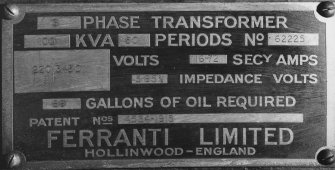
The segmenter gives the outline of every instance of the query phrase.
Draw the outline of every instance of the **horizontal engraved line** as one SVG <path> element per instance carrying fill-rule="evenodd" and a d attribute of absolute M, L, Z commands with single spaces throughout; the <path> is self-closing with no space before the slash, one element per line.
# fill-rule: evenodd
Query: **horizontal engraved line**
<path fill-rule="evenodd" d="M 112 125 L 114 123 L 103 122 L 102 125 Z"/>
<path fill-rule="evenodd" d="M 64 12 L 103 12 L 110 11 L 117 12 L 142 11 L 146 12 L 151 11 L 159 11 L 157 12 L 166 11 L 217 11 L 280 11 L 313 11 L 316 7 L 315 3 L 311 2 L 287 3 L 289 2 L 275 2 L 271 3 L 257 2 L 230 3 L 214 2 L 207 2 L 205 3 L 178 3 L 180 4 L 172 3 L 98 3 L 94 4 L 94 8 L 92 8 L 92 4 L 88 4 L 82 3 L 78 5 L 78 3 L 72 4 L 58 4 L 46 5 L 42 8 L 39 6 L 29 6 L 26 12 L 59 12 L 60 8 Z"/>
<path fill-rule="evenodd" d="M 211 113 L 205 114 L 163 114 L 129 115 L 118 115 L 118 123 L 121 124 L 165 124 L 170 123 L 174 124 L 181 123 L 303 123 L 303 113 Z"/>

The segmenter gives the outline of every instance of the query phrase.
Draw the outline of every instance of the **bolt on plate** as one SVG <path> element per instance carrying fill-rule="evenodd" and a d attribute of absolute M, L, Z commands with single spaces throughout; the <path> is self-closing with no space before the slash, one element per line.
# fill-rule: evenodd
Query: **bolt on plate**
<path fill-rule="evenodd" d="M 317 12 L 322 16 L 328 18 L 334 16 L 335 11 L 335 7 L 334 3 L 329 1 L 324 1 L 326 2 L 321 2 L 317 7 Z"/>
<path fill-rule="evenodd" d="M 330 165 L 334 163 L 335 161 L 335 152 L 333 150 L 329 149 L 324 149 L 320 151 L 317 155 L 317 157 L 316 157 L 318 162 L 323 165 Z"/>

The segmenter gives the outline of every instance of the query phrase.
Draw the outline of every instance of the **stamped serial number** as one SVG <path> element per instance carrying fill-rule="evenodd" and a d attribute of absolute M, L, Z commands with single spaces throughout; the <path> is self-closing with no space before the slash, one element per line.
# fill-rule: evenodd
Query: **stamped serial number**
<path fill-rule="evenodd" d="M 275 38 L 275 42 L 291 43 L 305 42 L 305 39 L 304 35 L 291 34 L 287 35 L 283 34 L 285 35 L 276 35 Z"/>
<path fill-rule="evenodd" d="M 172 123 L 174 122 L 174 118 L 172 114 L 156 114 L 152 115 L 146 114 L 148 115 L 120 115 L 118 116 L 118 120 L 119 124 L 149 124 L 166 123 Z"/>
<path fill-rule="evenodd" d="M 319 45 L 319 34 L 317 33 L 268 33 L 268 45 L 271 46 L 315 46 Z"/>

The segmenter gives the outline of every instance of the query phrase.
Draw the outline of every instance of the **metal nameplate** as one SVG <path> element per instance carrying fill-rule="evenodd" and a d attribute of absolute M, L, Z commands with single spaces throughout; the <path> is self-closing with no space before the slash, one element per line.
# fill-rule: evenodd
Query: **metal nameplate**
<path fill-rule="evenodd" d="M 24 166 L 31 169 L 114 168 L 161 167 L 261 166 L 323 166 L 317 160 L 318 154 L 325 149 L 333 150 L 335 146 L 335 66 L 335 38 L 335 17 L 325 18 L 316 12 L 319 3 L 163 3 L 150 4 L 144 3 L 110 4 L 99 3 L 95 4 L 27 4 L 17 5 L 19 13 L 16 17 L 2 20 L 2 143 L 3 155 L 14 151 L 22 154 L 26 160 Z"/>

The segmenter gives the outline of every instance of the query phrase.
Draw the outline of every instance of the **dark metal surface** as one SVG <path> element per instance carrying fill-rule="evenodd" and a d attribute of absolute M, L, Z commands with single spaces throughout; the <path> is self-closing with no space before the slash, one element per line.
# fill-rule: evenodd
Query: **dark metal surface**
<path fill-rule="evenodd" d="M 167 159 L 172 158 L 268 158 L 314 159 L 316 151 L 321 147 L 326 145 L 326 118 L 325 95 L 325 72 L 321 69 L 326 67 L 324 57 L 318 57 L 318 64 L 310 67 L 307 63 L 298 67 L 281 65 L 274 67 L 280 55 L 291 55 L 291 51 L 301 54 L 314 54 L 318 56 L 324 56 L 325 27 L 315 19 L 313 13 L 303 12 L 291 12 L 285 15 L 289 29 L 277 29 L 282 32 L 316 33 L 320 35 L 320 48 L 290 47 L 290 51 L 284 52 L 288 47 L 252 47 L 258 50 L 250 54 L 272 55 L 270 62 L 259 66 L 251 66 L 246 64 L 236 65 L 232 62 L 242 62 L 242 58 L 233 61 L 232 56 L 241 53 L 250 53 L 243 44 L 243 34 L 245 30 L 237 29 L 228 31 L 232 34 L 232 46 L 213 46 L 207 45 L 203 47 L 196 45 L 188 47 L 182 44 L 178 47 L 169 46 L 167 41 L 160 43 L 158 47 L 154 47 L 154 34 L 183 33 L 191 34 L 193 30 L 181 29 L 152 29 L 153 23 L 150 16 L 171 16 L 176 19 L 180 16 L 190 17 L 195 12 L 171 12 L 119 13 L 98 13 L 104 16 L 139 16 L 140 20 L 141 30 L 136 29 L 120 30 L 119 34 L 129 33 L 144 34 L 151 33 L 151 48 L 120 47 L 100 46 L 94 46 L 88 37 L 92 34 L 86 34 L 80 30 L 50 30 L 46 34 L 55 34 L 56 31 L 71 35 L 71 42 L 75 41 L 74 35 L 85 35 L 85 44 L 78 47 L 72 42 L 70 49 L 82 50 L 86 49 L 103 49 L 111 48 L 111 55 L 110 88 L 101 88 L 101 92 L 94 92 L 92 90 L 76 89 L 81 84 L 85 84 L 89 88 L 95 84 L 88 81 L 93 78 L 101 82 L 109 81 L 108 73 L 103 69 L 99 71 L 99 77 L 95 74 L 90 74 L 95 68 L 88 65 L 81 67 L 88 76 L 82 77 L 80 71 L 72 81 L 69 73 L 54 75 L 59 82 L 50 83 L 46 73 L 41 70 L 35 71 L 40 73 L 31 74 L 30 67 L 41 66 L 48 64 L 57 57 L 66 55 L 48 47 L 49 52 L 27 51 L 21 38 L 28 33 L 38 35 L 47 32 L 36 29 L 37 16 L 62 16 L 62 14 L 40 14 L 34 15 L 26 14 L 24 19 L 14 26 L 14 55 L 15 85 L 14 106 L 14 145 L 25 150 L 28 160 L 55 160 L 60 157 L 67 160 L 113 158 L 105 154 L 98 156 L 98 152 L 107 152 L 114 156 L 119 151 L 121 155 L 114 158 L 127 159 L 122 156 L 126 150 L 119 144 L 120 150 L 109 149 L 108 143 L 102 142 L 101 150 L 97 150 L 96 135 L 99 130 L 109 129 L 112 135 L 110 142 L 115 143 L 118 135 L 124 130 L 131 143 L 121 142 L 135 148 L 157 147 L 162 148 L 176 148 L 183 148 L 184 152 L 183 157 L 175 153 L 171 156 L 136 156 L 135 158 Z M 136 115 L 157 114 L 161 117 L 168 114 L 193 114 L 195 118 L 187 117 L 179 120 L 190 121 L 199 121 L 197 115 L 213 113 L 218 119 L 221 113 L 303 113 L 305 118 L 302 124 L 291 122 L 277 123 L 265 122 L 261 124 L 252 122 L 238 123 L 213 123 L 209 120 L 208 124 L 194 123 L 169 124 L 168 118 L 164 118 L 161 125 L 157 119 L 156 124 L 141 124 L 141 117 Z M 217 96 L 264 96 L 294 96 L 298 104 L 294 107 L 277 106 L 275 110 L 271 107 L 238 107 L 216 106 Z M 204 82 L 198 83 L 180 83 L 179 75 L 201 75 L 205 73 L 229 75 L 240 74 L 262 74 L 262 83 L 218 83 L 211 85 Z M 64 130 L 74 131 L 73 144 L 79 146 L 79 132 L 84 129 L 95 134 L 92 140 L 93 146 L 87 145 L 66 149 L 60 140 L 65 139 L 61 134 L 67 132 L 55 127 L 54 120 L 44 125 L 45 118 L 54 116 L 60 118 L 79 117 L 77 126 L 72 124 L 64 126 Z M 213 143 L 215 139 L 220 141 L 216 146 L 222 146 L 222 136 L 213 134 L 216 127 L 220 134 L 225 130 L 237 130 L 238 138 L 235 145 L 231 144 L 226 145 L 228 157 L 221 154 L 207 156 L 195 154 L 195 148 L 201 147 L 206 148 L 206 144 L 200 144 L 199 134 L 202 128 L 206 143 Z M 46 98 L 80 98 L 82 102 L 81 110 L 47 110 L 41 107 L 41 101 Z M 303 83 L 292 84 L 276 83 L 268 77 L 290 72 L 297 74 L 315 73 L 319 76 L 317 84 Z M 77 51 L 78 57 L 72 52 L 66 61 L 71 65 L 88 63 L 102 67 L 110 67 L 99 63 L 99 59 L 107 53 L 101 53 L 97 50 L 93 52 L 87 51 L 83 52 Z M 190 65 L 188 59 L 191 54 L 224 54 L 229 56 L 227 64 L 205 65 Z M 130 81 L 133 74 L 169 74 L 168 83 L 160 85 L 150 84 L 141 84 L 137 85 Z M 159 104 L 165 96 L 172 98 L 176 96 L 180 98 L 180 104 L 175 107 L 167 107 L 163 111 Z M 294 142 L 286 146 L 278 144 L 280 138 L 285 138 L 284 143 L 293 137 L 285 131 L 285 136 L 278 137 L 280 128 L 291 128 L 294 135 Z M 121 105 L 122 101 L 128 98 L 141 98 L 152 102 L 144 102 L 144 106 L 131 106 Z M 147 138 L 145 144 L 134 143 L 132 135 L 137 130 L 146 130 Z M 92 117 L 111 116 L 113 126 L 92 124 Z M 246 132 L 249 137 L 242 145 L 242 128 L 258 128 L 259 132 L 258 139 L 253 139 L 251 131 Z M 236 17 L 240 14 L 233 11 L 228 13 L 213 11 L 215 12 L 196 12 L 199 16 L 228 15 Z M 265 128 L 276 128 L 272 142 L 266 143 L 265 134 Z M 246 153 L 229 156 L 230 149 L 255 149 L 255 155 L 247 155 L 253 154 L 251 150 Z M 153 144 L 148 129 L 158 129 L 162 131 L 157 138 L 157 145 Z M 95 25 L 91 24 L 86 28 L 97 34 L 107 35 L 111 30 L 95 29 Z M 243 16 L 276 15 L 272 12 L 243 12 Z M 60 134 L 49 134 L 59 139 L 51 141 L 47 134 L 53 130 L 57 130 Z M 196 101 L 202 105 L 194 106 L 187 106 L 187 100 Z M 49 60 L 39 62 L 35 59 L 39 54 L 41 58 L 54 57 Z M 212 29 L 205 31 L 217 34 L 224 34 L 225 32 Z M 169 129 L 169 138 L 162 136 L 165 129 Z M 257 32 L 266 34 L 273 30 L 264 29 Z M 29 126 L 30 119 L 41 122 Z M 97 152 L 91 156 L 84 157 L 84 153 Z M 113 42 L 118 42 L 115 34 L 111 34 Z M 138 64 L 131 62 L 127 63 L 133 56 Z M 95 55 L 96 60 L 91 60 L 85 54 L 90 56 Z M 87 16 L 87 13 L 76 13 L 77 16 Z M 41 84 L 41 80 L 48 85 L 33 86 L 35 84 Z M 48 142 L 52 142 L 51 147 L 46 147 Z M 169 140 L 168 146 L 164 141 L 160 139 Z M 245 145 L 249 148 L 241 147 L 236 147 L 234 146 Z M 153 57 L 141 58 L 149 54 Z M 70 82 L 71 86 L 67 86 L 64 82 Z M 121 60 L 124 55 L 129 59 Z M 296 81 L 304 80 L 300 76 Z M 192 153 L 184 153 L 190 149 Z M 32 48 L 36 50 L 45 50 L 38 48 Z M 137 78 L 136 82 L 144 79 Z M 144 119 L 156 119 L 152 117 Z M 261 117 L 256 121 L 262 121 Z M 258 144 L 252 144 L 258 140 Z M 57 91 L 59 87 L 63 88 Z M 259 101 L 264 99 L 253 100 Z"/>
<path fill-rule="evenodd" d="M 328 153 L 321 152 L 319 156 L 320 156 L 320 161 L 321 159 L 320 164 L 323 160 L 323 162 L 326 162 L 321 164 L 331 164 L 333 159 L 332 159 L 333 157 Z M 317 126 L 321 127 L 323 126 L 324 122 L 320 124 Z M 324 142 L 321 142 L 320 147 L 325 145 Z M 19 144 L 20 143 L 21 143 L 22 139 L 24 138 L 17 140 Z M 23 134 L 18 136 L 26 135 L 24 133 L 26 132 L 22 132 Z M 37 106 L 33 104 L 31 107 L 35 107 Z M 29 94 L 28 97 L 23 97 L 25 98 L 32 98 L 30 97 L 29 96 Z M 25 147 L 20 144 L 20 149 L 21 147 Z M 258 169 L 256 168 L 247 168 L 250 169 Z M 320 110 L 320 108 L 316 108 L 314 109 Z M 277 168 L 275 169 L 282 169 L 279 167 Z M 283 169 L 285 169 L 288 167 L 283 167 Z M 13 13 L 11 12 L 7 14 L 6 15 Z M 29 148 L 24 149 L 27 150 L 29 150 Z M 21 124 L 19 123 L 13 123 L 16 124 Z M 34 143 L 30 143 L 33 144 L 37 142 L 32 142 Z M 18 103 L 23 103 L 19 101 Z M 26 110 L 28 109 L 24 109 L 22 110 Z M 29 156 L 31 155 L 29 154 L 28 154 Z M 32 135 L 35 136 L 37 135 Z M 10 18 L 9 16 L 8 18 Z M 19 48 L 21 48 L 20 46 Z M 306 98 L 308 98 L 307 96 Z M 23 118 L 22 116 L 21 118 Z"/>

